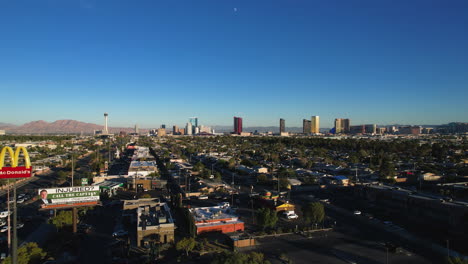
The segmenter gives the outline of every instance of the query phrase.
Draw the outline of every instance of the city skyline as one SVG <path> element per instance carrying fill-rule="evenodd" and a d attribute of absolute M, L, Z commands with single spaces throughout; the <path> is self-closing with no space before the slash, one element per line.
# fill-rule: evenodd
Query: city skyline
<path fill-rule="evenodd" d="M 198 115 L 201 124 L 229 126 L 233 116 L 243 117 L 244 126 L 278 126 L 278 118 L 284 118 L 290 127 L 302 127 L 301 120 L 320 115 L 320 127 L 331 128 L 335 118 L 351 119 L 353 124 L 418 124 L 438 125 L 455 121 L 467 122 L 468 73 L 468 37 L 465 32 L 468 22 L 466 1 L 411 1 L 376 2 L 371 0 L 358 2 L 332 1 L 294 3 L 269 1 L 241 2 L 198 1 L 194 3 L 141 1 L 137 4 L 127 1 L 62 1 L 58 2 L 36 1 L 25 4 L 20 1 L 4 1 L 0 3 L 0 24 L 4 25 L 0 47 L 1 90 L 5 97 L 0 107 L 3 114 L 0 122 L 18 125 L 37 120 L 51 121 L 69 119 L 102 124 L 102 113 L 109 112 L 109 126 L 131 127 L 136 123 L 143 128 L 157 127 L 161 124 L 185 126 L 189 117 Z"/>

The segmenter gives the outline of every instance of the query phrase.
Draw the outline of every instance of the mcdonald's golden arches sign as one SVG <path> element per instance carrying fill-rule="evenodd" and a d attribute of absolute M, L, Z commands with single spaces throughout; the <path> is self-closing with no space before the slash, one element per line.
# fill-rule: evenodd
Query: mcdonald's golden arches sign
<path fill-rule="evenodd" d="M 24 178 L 31 177 L 32 173 L 32 169 L 29 156 L 26 148 L 22 147 L 18 147 L 15 152 L 11 147 L 3 147 L 0 153 L 0 179 L 11 178 Z M 5 157 L 8 152 L 10 159 L 10 167 L 4 167 L 5 163 Z M 21 152 L 23 153 L 24 162 L 24 166 L 18 166 Z"/>

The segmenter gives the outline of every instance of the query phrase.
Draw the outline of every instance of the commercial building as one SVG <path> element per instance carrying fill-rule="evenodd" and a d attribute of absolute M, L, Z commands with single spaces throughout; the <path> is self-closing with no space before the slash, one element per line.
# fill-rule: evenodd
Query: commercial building
<path fill-rule="evenodd" d="M 240 117 L 234 117 L 234 132 L 235 134 L 239 134 L 239 136 L 242 132 L 242 118 Z"/>
<path fill-rule="evenodd" d="M 303 119 L 303 134 L 310 134 L 311 132 L 311 121 L 306 119 Z"/>
<path fill-rule="evenodd" d="M 285 120 L 281 118 L 280 120 L 280 124 L 279 129 L 280 134 L 285 132 Z"/>
<path fill-rule="evenodd" d="M 205 207 L 195 208 L 189 209 L 194 219 L 195 225 L 196 226 L 197 234 L 208 232 L 216 232 L 229 233 L 239 231 L 244 231 L 244 222 L 240 221 L 232 208 L 228 205 L 219 205 L 221 206 Z"/>
<path fill-rule="evenodd" d="M 144 177 L 151 173 L 159 171 L 158 170 L 156 162 L 157 161 L 136 161 L 136 160 L 131 162 L 129 168 L 128 172 L 128 176 L 137 177 Z"/>
<path fill-rule="evenodd" d="M 350 126 L 350 133 L 353 134 L 364 134 L 365 132 L 365 126 L 363 125 L 357 125 L 353 126 Z"/>
<path fill-rule="evenodd" d="M 311 132 L 314 134 L 319 134 L 320 132 L 320 120 L 319 116 L 312 116 L 311 119 Z"/>
<path fill-rule="evenodd" d="M 174 125 L 173 128 L 173 135 L 178 135 L 179 133 L 179 129 L 177 125 Z"/>
<path fill-rule="evenodd" d="M 192 135 L 193 129 L 193 127 L 191 123 L 190 122 L 186 124 L 186 128 L 185 129 L 186 135 Z"/>
<path fill-rule="evenodd" d="M 130 217 L 132 222 L 136 222 L 136 242 L 139 247 L 144 246 L 148 247 L 151 242 L 160 243 L 174 243 L 174 232 L 175 226 L 168 204 L 159 202 L 159 200 L 154 198 L 146 198 L 148 199 L 130 200 L 125 200 L 123 205 L 124 217 Z"/>
<path fill-rule="evenodd" d="M 166 136 L 166 129 L 164 128 L 159 128 L 157 131 L 157 136 L 160 137 Z"/>
<path fill-rule="evenodd" d="M 422 127 L 420 126 L 401 126 L 403 127 L 399 127 L 398 132 L 399 130 L 399 134 L 420 135 L 422 131 Z"/>
<path fill-rule="evenodd" d="M 366 124 L 365 127 L 365 133 L 370 134 L 376 134 L 377 132 L 377 125 L 375 124 Z"/>
<path fill-rule="evenodd" d="M 337 118 L 335 120 L 335 131 L 337 134 L 340 133 L 349 133 L 350 131 L 350 121 L 349 119 Z"/>

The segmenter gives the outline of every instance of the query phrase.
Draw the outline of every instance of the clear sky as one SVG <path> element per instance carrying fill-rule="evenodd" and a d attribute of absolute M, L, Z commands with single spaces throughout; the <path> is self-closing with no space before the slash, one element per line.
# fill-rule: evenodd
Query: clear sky
<path fill-rule="evenodd" d="M 108 112 L 111 126 L 157 127 L 161 124 L 182 126 L 192 116 L 198 116 L 201 124 L 232 125 L 233 116 L 244 117 L 244 126 L 277 126 L 280 118 L 286 119 L 286 126 L 302 126 L 302 119 L 319 114 L 322 127 L 331 127 L 334 117 L 350 118 L 352 124 L 372 123 L 383 124 L 440 124 L 452 121 L 468 121 L 468 1 L 464 0 L 315 0 L 214 0 L 210 1 L 200 0 L 0 0 L 0 122 L 19 124 L 36 120 L 54 121 L 60 119 L 71 119 L 102 124 L 103 112 Z"/>

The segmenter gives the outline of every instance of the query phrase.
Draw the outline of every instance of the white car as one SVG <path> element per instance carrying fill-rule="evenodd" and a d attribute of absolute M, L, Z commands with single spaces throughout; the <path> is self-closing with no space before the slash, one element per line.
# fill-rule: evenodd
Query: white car
<path fill-rule="evenodd" d="M 8 215 L 12 213 L 8 211 L 3 211 L 1 212 L 0 213 L 0 218 L 4 218 L 8 216 Z"/>
<path fill-rule="evenodd" d="M 25 199 L 24 201 L 24 198 L 19 198 L 17 201 L 17 203 L 22 204 L 20 203 L 24 203 Z"/>
<path fill-rule="evenodd" d="M 122 230 L 117 230 L 119 231 L 115 231 L 112 235 L 114 237 L 120 237 L 128 235 L 128 231 Z"/>
<path fill-rule="evenodd" d="M 20 229 L 24 227 L 24 223 L 17 223 L 17 229 Z"/>
<path fill-rule="evenodd" d="M 200 200 L 207 200 L 208 198 L 208 196 L 204 195 L 202 195 L 197 198 Z"/>
<path fill-rule="evenodd" d="M 0 229 L 0 232 L 5 232 L 9 230 L 9 228 L 6 224 L 4 227 L 3 225 Z"/>
<path fill-rule="evenodd" d="M 297 219 L 298 217 L 298 215 L 293 211 L 286 211 L 282 214 L 289 220 L 293 219 Z"/>
<path fill-rule="evenodd" d="M 355 215 L 361 215 L 361 211 L 357 210 L 356 210 L 352 213 Z"/>

